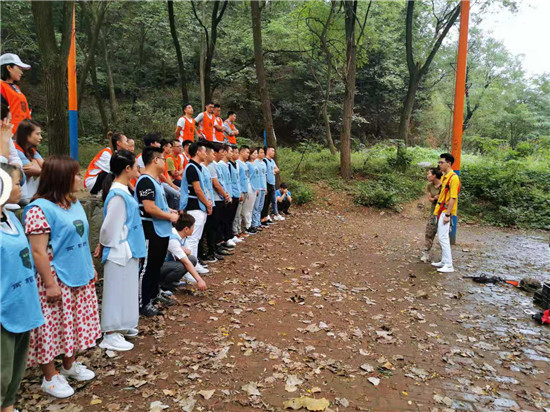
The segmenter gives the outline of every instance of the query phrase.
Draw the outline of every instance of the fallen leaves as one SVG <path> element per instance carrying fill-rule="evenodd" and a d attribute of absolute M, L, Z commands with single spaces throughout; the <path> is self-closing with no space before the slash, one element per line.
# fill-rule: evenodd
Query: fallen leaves
<path fill-rule="evenodd" d="M 330 402 L 324 398 L 317 399 L 304 396 L 292 399 L 283 403 L 283 407 L 286 409 L 290 409 L 297 410 L 304 408 L 310 411 L 323 411 L 330 406 Z"/>
<path fill-rule="evenodd" d="M 261 394 L 259 390 L 256 382 L 249 382 L 249 383 L 242 386 L 241 389 L 247 393 L 249 397 L 250 396 L 261 396 Z"/>

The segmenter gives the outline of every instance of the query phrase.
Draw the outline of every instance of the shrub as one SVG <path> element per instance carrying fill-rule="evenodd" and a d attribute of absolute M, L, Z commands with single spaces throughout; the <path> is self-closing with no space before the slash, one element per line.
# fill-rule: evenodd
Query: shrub
<path fill-rule="evenodd" d="M 379 183 L 373 182 L 362 182 L 356 185 L 356 190 L 354 196 L 354 202 L 359 205 L 370 207 L 385 208 L 395 208 L 398 202 L 398 198 L 396 193 L 393 189 L 382 187 Z"/>
<path fill-rule="evenodd" d="M 314 191 L 307 183 L 301 182 L 294 180 L 287 180 L 286 182 L 292 195 L 292 199 L 293 203 L 299 205 L 308 203 L 312 201 L 314 197 Z"/>

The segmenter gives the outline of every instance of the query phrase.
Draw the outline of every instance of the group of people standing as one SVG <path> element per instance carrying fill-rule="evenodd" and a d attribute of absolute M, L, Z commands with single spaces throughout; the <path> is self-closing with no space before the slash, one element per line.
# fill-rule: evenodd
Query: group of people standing
<path fill-rule="evenodd" d="M 274 147 L 250 148 L 236 145 L 235 113 L 229 112 L 226 121 L 219 119 L 219 105 L 207 105 L 205 112 L 193 119 L 191 105 L 185 106 L 184 116 L 178 120 L 175 139 L 164 140 L 156 133 L 145 135 L 143 153 L 134 155 L 135 142 L 122 133 L 109 133 L 110 147 L 103 150 L 92 160 L 83 178 L 77 161 L 65 156 L 41 157 L 37 149 L 41 139 L 41 126 L 30 118 L 30 111 L 17 83 L 27 66 L 14 54 L 0 56 L 2 72 L 2 111 L 0 159 L 1 191 L 0 201 L 1 293 L 1 411 L 12 411 L 19 386 L 26 367 L 41 366 L 43 377 L 41 388 L 46 393 L 59 398 L 69 397 L 75 392 L 68 380 L 86 381 L 95 378 L 95 373 L 76 359 L 77 354 L 99 343 L 100 348 L 122 351 L 133 349 L 130 339 L 138 334 L 139 316 L 156 316 L 175 302 L 171 297 L 176 289 L 189 284 L 203 291 L 208 287 L 201 276 L 210 273 L 208 266 L 233 254 L 238 243 L 285 218 L 278 213 L 278 205 L 286 215 L 293 198 L 283 182 L 275 191 L 275 178 L 279 170 L 274 160 Z M 89 244 L 89 224 L 83 208 L 76 196 L 82 185 L 103 200 L 103 219 L 97 247 Z M 97 274 L 91 251 L 103 264 L 103 294 L 100 310 L 96 293 Z M 58 370 L 53 361 L 62 355 L 62 366 Z M 22 207 L 24 212 L 19 218 L 13 210 Z"/>

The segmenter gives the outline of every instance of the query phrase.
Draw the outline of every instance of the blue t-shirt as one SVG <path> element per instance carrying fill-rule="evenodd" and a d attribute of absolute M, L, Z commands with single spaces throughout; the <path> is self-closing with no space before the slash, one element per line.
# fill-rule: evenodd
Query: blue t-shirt
<path fill-rule="evenodd" d="M 276 197 L 280 197 L 282 195 L 281 190 L 277 189 L 279 190 L 276 190 L 275 195 L 276 193 Z M 291 197 L 291 191 L 287 190 L 287 195 Z"/>
<path fill-rule="evenodd" d="M 25 155 L 22 151 L 18 150 L 17 149 L 17 153 L 21 161 L 23 166 L 24 166 L 28 164 L 32 162 L 25 156 Z M 41 155 L 35 149 L 33 159 L 42 159 Z"/>

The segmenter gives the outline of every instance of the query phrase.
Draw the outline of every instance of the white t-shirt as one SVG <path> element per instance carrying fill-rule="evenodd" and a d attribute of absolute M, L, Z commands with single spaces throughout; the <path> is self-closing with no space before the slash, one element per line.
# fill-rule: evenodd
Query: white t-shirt
<path fill-rule="evenodd" d="M 94 164 L 95 168 L 90 170 L 91 176 L 86 179 L 85 184 L 87 190 L 90 191 L 93 187 L 97 179 L 98 174 L 102 171 L 109 173 L 110 171 L 110 162 L 112 155 L 109 150 L 104 150 L 100 157 Z"/>
<path fill-rule="evenodd" d="M 175 260 L 180 261 L 183 259 L 188 259 L 187 255 L 182 248 L 184 244 L 185 246 L 186 239 L 183 239 L 183 243 L 181 237 L 175 228 L 172 228 L 172 234 L 178 238 L 170 238 L 168 246 L 168 252 L 171 253 Z"/>
<path fill-rule="evenodd" d="M 111 248 L 107 260 L 122 266 L 126 266 L 127 262 L 132 258 L 132 254 L 130 246 L 127 240 L 129 231 L 125 223 L 127 218 L 126 211 L 126 205 L 124 199 L 120 196 L 114 196 L 107 205 L 106 213 L 100 231 L 99 240 L 102 245 Z M 128 187 L 114 181 L 110 189 L 119 189 L 130 194 Z"/>

